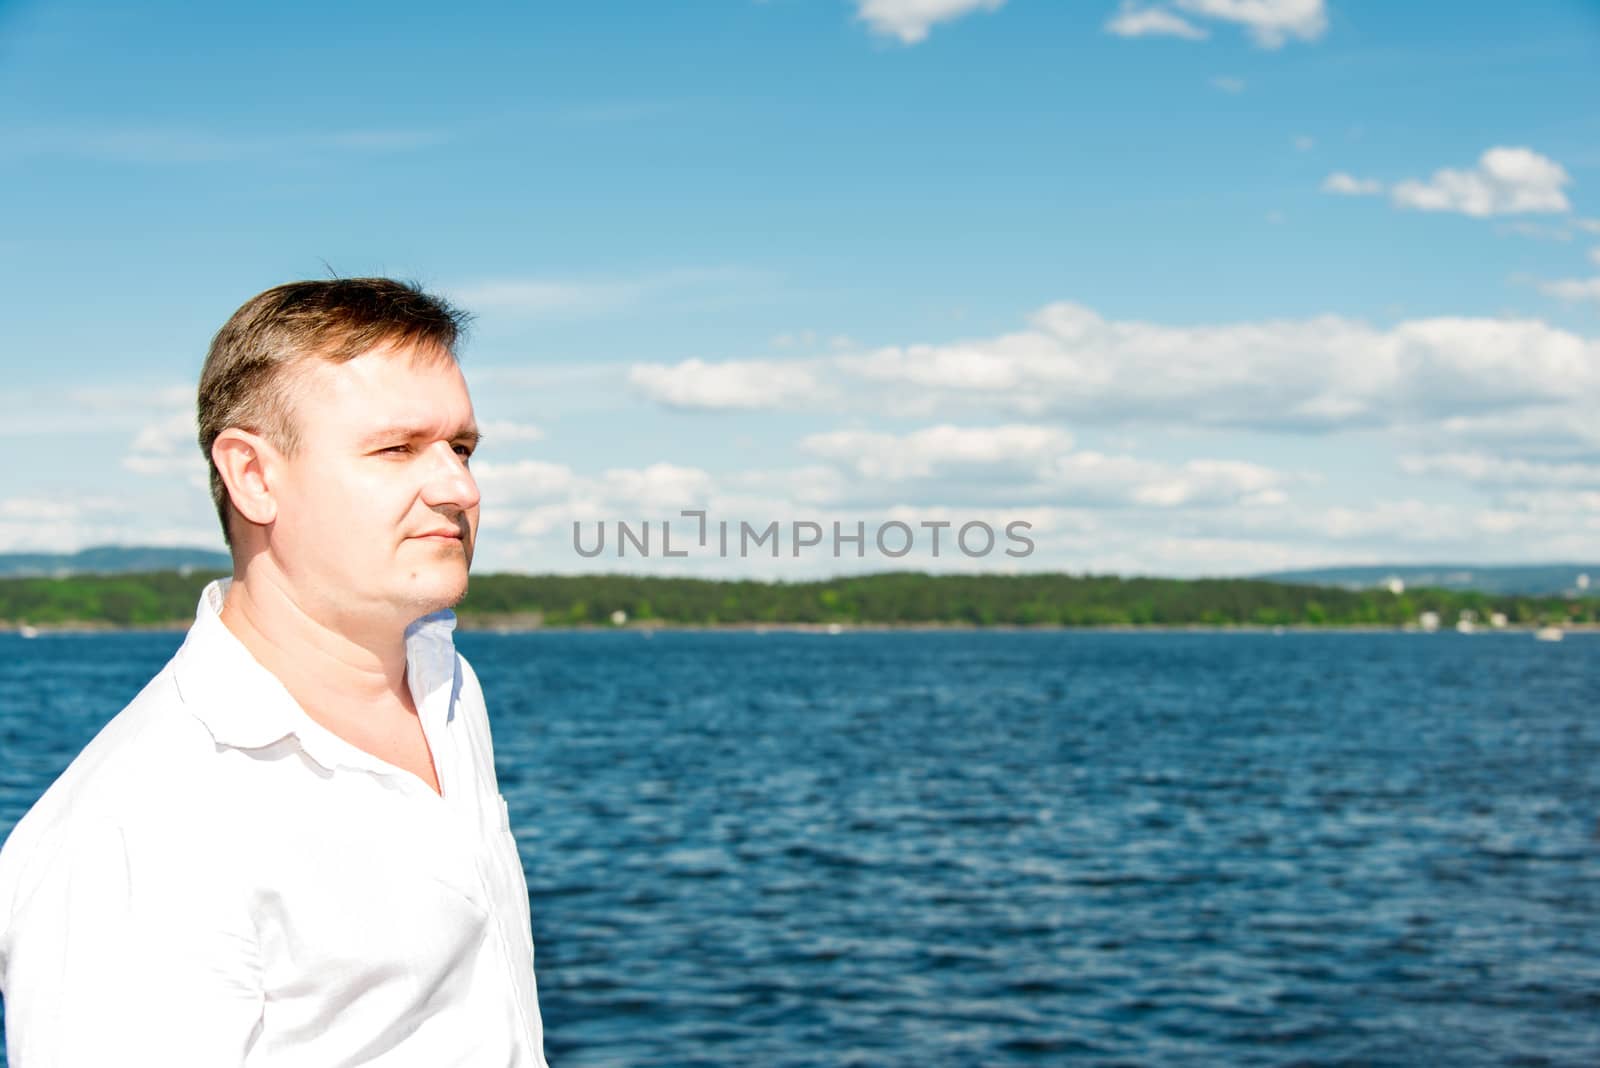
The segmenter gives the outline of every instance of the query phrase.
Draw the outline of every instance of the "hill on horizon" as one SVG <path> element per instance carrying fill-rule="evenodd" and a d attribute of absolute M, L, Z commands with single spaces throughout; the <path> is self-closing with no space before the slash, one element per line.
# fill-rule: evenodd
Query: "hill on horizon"
<path fill-rule="evenodd" d="M 71 553 L 0 553 L 0 577 L 62 577 L 81 574 L 118 574 L 155 571 L 232 571 L 232 559 L 227 553 L 195 548 L 124 546 L 94 546 Z"/>
<path fill-rule="evenodd" d="M 1518 565 L 1437 564 L 1341 566 L 1277 571 L 1241 577 L 1279 583 L 1361 590 L 1384 586 L 1397 578 L 1408 588 L 1430 588 L 1501 595 L 1546 596 L 1600 596 L 1600 564 L 1561 563 Z M 86 574 L 120 574 L 161 571 L 231 571 L 232 563 L 228 553 L 200 548 L 110 545 L 90 547 L 72 553 L 0 552 L 0 578 L 59 577 Z"/>
<path fill-rule="evenodd" d="M 1431 588 L 1458 591 L 1475 591 L 1490 594 L 1536 596 L 1566 595 L 1591 596 L 1600 595 L 1600 564 L 1553 563 L 1549 564 L 1511 565 L 1436 564 L 1348 566 L 1271 572 L 1252 576 L 1267 581 L 1303 585 L 1326 586 L 1354 590 L 1383 586 L 1398 578 L 1408 588 Z"/>

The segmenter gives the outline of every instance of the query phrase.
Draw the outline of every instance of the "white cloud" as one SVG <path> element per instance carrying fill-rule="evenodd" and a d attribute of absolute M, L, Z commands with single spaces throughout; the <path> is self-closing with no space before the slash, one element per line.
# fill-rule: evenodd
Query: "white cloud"
<path fill-rule="evenodd" d="M 584 474 L 562 464 L 529 461 L 482 465 L 477 473 L 485 501 L 482 542 L 486 566 L 567 570 L 615 567 L 688 569 L 749 576 L 756 563 L 700 558 L 681 564 L 659 556 L 660 520 L 672 520 L 674 547 L 690 545 L 695 522 L 680 518 L 683 509 L 706 509 L 711 520 L 791 523 L 801 519 L 821 524 L 866 522 L 869 540 L 878 523 L 895 518 L 915 528 L 923 521 L 986 519 L 996 531 L 1017 518 L 1032 522 L 1043 551 L 1028 567 L 1079 567 L 1091 552 L 1108 562 L 1118 553 L 1139 551 L 1151 537 L 1183 529 L 1227 531 L 1244 515 L 1260 525 L 1288 507 L 1287 490 L 1304 482 L 1303 477 L 1236 460 L 1199 458 L 1176 463 L 1074 448 L 1073 435 L 1057 425 L 1015 423 L 986 426 L 935 425 L 901 433 L 851 429 L 810 435 L 798 444 L 818 461 L 793 468 L 740 467 L 719 473 L 672 461 Z M 652 520 L 658 555 L 643 565 L 635 552 L 618 562 L 614 526 L 604 555 L 591 561 L 576 555 L 570 543 L 573 521 L 583 522 L 585 545 L 593 543 L 595 524 L 620 520 L 637 527 Z M 773 576 L 834 572 L 853 565 L 826 557 L 796 563 L 786 548 Z M 924 546 L 905 563 L 928 565 Z M 1183 571 L 1189 562 L 1177 558 L 1160 569 Z"/>
<path fill-rule="evenodd" d="M 539 461 L 475 464 L 475 474 L 484 499 L 483 527 L 490 543 L 512 537 L 539 538 L 551 535 L 569 537 L 573 521 L 624 520 L 634 523 L 643 520 L 676 517 L 682 509 L 699 507 L 722 498 L 715 479 L 701 468 L 662 462 L 639 468 L 610 468 L 594 474 L 581 473 L 564 464 Z"/>
<path fill-rule="evenodd" d="M 838 466 L 845 477 L 834 482 L 833 504 L 856 499 L 918 501 L 958 504 L 1000 499 L 1027 504 L 1067 500 L 1078 506 L 1160 508 L 1276 503 L 1283 499 L 1283 488 L 1295 479 L 1260 465 L 1230 460 L 1196 459 L 1174 464 L 1091 450 L 1073 451 L 1073 435 L 1056 426 L 1015 424 L 985 427 L 959 427 L 945 424 L 901 434 L 851 430 L 809 435 L 800 447 Z"/>
<path fill-rule="evenodd" d="M 674 365 L 638 364 L 629 368 L 628 383 L 651 399 L 670 407 L 685 409 L 718 410 L 773 408 L 816 397 L 818 390 L 812 372 L 806 366 L 784 361 L 732 361 L 708 363 L 699 359 L 690 359 Z"/>
<path fill-rule="evenodd" d="M 1478 410 L 1511 409 L 1527 404 L 1593 398 L 1600 390 L 1600 343 L 1530 320 L 1463 318 L 1414 320 L 1397 326 L 1388 334 L 1397 348 L 1394 387 L 1413 409 L 1439 414 Z"/>
<path fill-rule="evenodd" d="M 704 502 L 714 491 L 715 481 L 709 473 L 699 468 L 658 462 L 640 469 L 618 468 L 606 470 L 600 478 L 607 498 L 632 502 L 641 514 L 676 514 L 678 510 Z"/>
<path fill-rule="evenodd" d="M 69 500 L 22 497 L 0 499 L 0 551 L 66 553 L 95 545 L 118 544 L 190 547 L 223 548 L 214 520 L 207 515 L 201 525 L 185 526 L 171 522 L 173 518 L 166 510 L 133 508 L 130 494 L 125 491 L 115 496 L 76 496 Z"/>
<path fill-rule="evenodd" d="M 39 389 L 0 395 L 0 405 L 9 413 L 2 435 L 46 435 L 53 441 L 71 437 L 82 439 L 41 455 L 13 473 L 16 495 L 0 504 L 0 550 L 70 551 L 94 544 L 215 545 L 219 540 L 206 486 L 206 466 L 195 437 L 193 387 L 156 387 L 136 381 L 70 389 Z M 67 475 L 60 490 L 53 488 L 60 474 Z M 128 478 L 128 473 L 157 476 Z"/>
<path fill-rule="evenodd" d="M 1382 194 L 1384 186 L 1381 182 L 1371 179 L 1360 179 L 1343 172 L 1335 172 L 1326 178 L 1321 187 L 1322 191 L 1340 195 L 1361 196 Z"/>
<path fill-rule="evenodd" d="M 1284 500 L 1283 489 L 1295 478 L 1253 463 L 1198 458 L 1177 464 L 1085 450 L 1059 458 L 1045 485 L 1051 499 L 1062 496 L 1086 504 L 1114 504 L 1166 510 L 1193 507 L 1275 504 Z"/>
<path fill-rule="evenodd" d="M 1433 544 L 1459 541 L 1477 519 L 1478 512 L 1467 516 L 1459 509 L 1440 506 L 1434 502 L 1415 499 L 1377 501 L 1354 506 L 1340 505 L 1316 510 L 1305 517 L 1304 526 L 1327 538 L 1340 541 L 1373 541 Z"/>
<path fill-rule="evenodd" d="M 491 445 L 503 442 L 526 442 L 542 440 L 545 436 L 543 430 L 536 425 L 510 420 L 486 420 L 480 424 L 480 430 L 483 436 Z"/>
<path fill-rule="evenodd" d="M 1322 36 L 1328 26 L 1323 0 L 1174 0 L 1180 10 L 1191 14 L 1237 24 L 1246 28 L 1259 46 L 1270 49 L 1280 48 L 1290 37 L 1310 41 Z"/>
<path fill-rule="evenodd" d="M 1475 167 L 1465 170 L 1440 168 L 1428 180 L 1409 179 L 1387 189 L 1395 206 L 1421 211 L 1458 213 L 1476 217 L 1538 213 L 1563 213 L 1571 209 L 1563 188 L 1572 182 L 1562 165 L 1524 147 L 1494 147 L 1483 153 Z M 1382 181 L 1358 178 L 1342 171 L 1328 175 L 1321 187 L 1324 192 L 1343 195 L 1377 195 L 1386 191 Z M 1571 234 L 1563 228 L 1526 223 L 1503 224 L 1502 229 L 1532 237 L 1568 240 Z"/>
<path fill-rule="evenodd" d="M 523 460 L 506 463 L 502 462 L 484 461 L 473 464 L 474 477 L 485 492 L 486 502 L 492 498 L 495 503 L 536 501 L 553 499 L 571 491 L 577 483 L 573 470 L 566 465 L 544 461 Z"/>
<path fill-rule="evenodd" d="M 190 410 L 173 413 L 158 421 L 142 428 L 137 434 L 132 444 L 133 452 L 146 453 L 170 454 L 181 451 L 198 451 L 198 432 L 195 413 Z"/>
<path fill-rule="evenodd" d="M 123 458 L 122 464 L 125 469 L 144 475 L 187 475 L 191 484 L 202 485 L 208 477 L 208 467 L 198 454 L 192 456 L 186 455 L 166 456 L 146 454 L 133 454 Z"/>
<path fill-rule="evenodd" d="M 998 406 L 1026 412 L 1058 412 L 1099 423 L 1180 420 L 1187 424 L 1295 428 L 1302 431 L 1387 423 L 1596 395 L 1600 345 L 1534 321 L 1480 319 L 1417 319 L 1383 331 L 1329 315 L 1310 320 L 1185 327 L 1105 320 L 1080 305 L 1056 304 L 1035 314 L 1031 330 L 986 341 L 883 349 L 841 361 L 844 371 L 902 395 L 909 386 L 942 393 L 947 401 L 972 402 L 987 396 Z"/>
<path fill-rule="evenodd" d="M 474 465 L 485 501 L 481 567 L 579 571 L 675 567 L 656 558 L 581 558 L 571 548 L 572 521 L 660 520 L 699 506 L 731 519 L 831 521 L 1036 516 L 1040 551 L 1018 566 L 1185 574 L 1256 571 L 1279 561 L 1313 563 L 1434 558 L 1537 559 L 1600 544 L 1600 510 L 1579 507 L 1600 492 L 1593 478 L 1600 446 L 1600 341 L 1526 319 L 1442 318 L 1373 325 L 1341 317 L 1175 324 L 1109 318 L 1078 304 L 1048 304 L 1011 332 L 833 352 L 824 330 L 799 340 L 789 358 L 654 365 L 627 390 L 623 365 L 571 378 L 561 366 L 485 371 L 498 410 L 481 412 L 490 444 L 539 431 L 525 422 L 561 412 L 559 449 L 488 451 Z M 169 473 L 189 463 L 195 485 L 204 484 L 190 416 L 192 388 L 141 392 L 112 384 L 51 413 L 110 425 L 109 446 L 127 443 L 128 466 L 165 476 L 132 479 L 111 464 L 115 511 L 52 514 L 47 480 L 17 484 L 13 508 L 0 508 L 0 543 L 30 547 L 124 541 L 214 542 L 206 495 Z M 673 435 L 633 441 L 613 437 L 616 423 L 648 403 L 787 411 L 783 418 L 675 419 Z M 688 562 L 708 574 L 781 577 L 833 573 L 855 562 L 791 560 Z M 1379 474 L 1412 479 L 1398 496 L 1359 479 L 1364 466 Z M 572 419 L 573 405 L 606 411 L 606 420 Z M 618 446 L 632 449 L 641 462 L 616 461 Z M 1343 434 L 1322 447 L 1304 435 Z M 930 566 L 915 554 L 896 566 Z M 496 434 L 497 418 L 519 429 Z"/>
<path fill-rule="evenodd" d="M 1582 231 L 1587 233 L 1600 235 L 1600 219 L 1586 218 L 1575 218 L 1571 220 L 1572 225 Z"/>
<path fill-rule="evenodd" d="M 1174 36 L 1197 40 L 1207 37 L 1208 31 L 1185 15 L 1235 24 L 1245 28 L 1259 46 L 1270 49 L 1282 47 L 1289 39 L 1314 40 L 1326 32 L 1327 22 L 1323 0 L 1175 0 L 1165 5 L 1142 5 L 1132 0 L 1123 0 L 1119 10 L 1105 25 L 1107 32 L 1123 37 Z"/>
<path fill-rule="evenodd" d="M 137 433 L 149 425 L 172 418 L 178 410 L 194 406 L 194 386 L 153 387 L 136 383 L 126 383 L 116 387 L 84 387 L 67 390 L 40 388 L 16 388 L 0 390 L 0 408 L 7 415 L 0 423 L 0 438 L 43 435 L 99 435 Z"/>
<path fill-rule="evenodd" d="M 1312 150 L 1315 146 L 1316 142 L 1314 138 L 1308 135 L 1299 135 L 1294 138 L 1293 142 L 1294 146 L 1298 151 L 1305 152 Z"/>
<path fill-rule="evenodd" d="M 1071 449 L 1072 435 L 1056 427 L 1015 424 L 1002 426 L 974 428 L 943 425 L 926 428 L 904 436 L 867 431 L 837 431 L 811 435 L 800 443 L 806 451 L 844 464 L 862 477 L 883 479 L 928 478 L 960 467 L 979 468 L 992 473 L 995 469 L 1014 468 L 1033 474 L 1048 462 Z"/>
<path fill-rule="evenodd" d="M 875 33 L 896 38 L 904 45 L 914 45 L 926 39 L 932 26 L 959 18 L 976 11 L 997 11 L 1006 0 L 857 0 L 857 16 Z"/>
<path fill-rule="evenodd" d="M 1230 76 L 1217 76 L 1210 79 L 1210 84 L 1220 91 L 1231 94 L 1240 94 L 1246 89 L 1246 82 L 1241 78 Z"/>
<path fill-rule="evenodd" d="M 1175 472 L 1154 475 L 1134 491 L 1133 499 L 1142 504 L 1172 507 L 1205 503 L 1233 503 L 1278 504 L 1287 499 L 1282 488 L 1286 479 L 1281 473 L 1257 464 L 1237 461 L 1193 460 L 1186 462 Z"/>
<path fill-rule="evenodd" d="M 1502 499 L 1507 506 L 1526 510 L 1537 514 L 1569 516 L 1586 514 L 1591 526 L 1600 531 L 1600 490 L 1551 489 L 1513 490 L 1506 493 Z M 1583 551 L 1583 557 L 1592 556 L 1592 547 Z"/>
<path fill-rule="evenodd" d="M 1207 473 L 1202 460 L 1189 475 L 1193 485 L 1160 485 L 1159 474 L 1181 480 L 1188 466 L 1078 452 L 1074 464 L 1047 489 L 1049 497 L 970 498 L 964 483 L 940 501 L 827 497 L 806 502 L 788 491 L 799 481 L 797 472 L 750 470 L 711 481 L 710 495 L 684 503 L 664 498 L 655 510 L 618 497 L 485 514 L 481 544 L 487 566 L 560 571 L 621 570 L 795 578 L 893 566 L 995 569 L 996 559 L 967 560 L 950 551 L 951 529 L 944 532 L 945 553 L 936 564 L 926 553 L 926 532 L 916 552 L 902 560 L 834 558 L 825 551 L 798 561 L 788 552 L 789 524 L 802 518 L 828 528 L 835 519 L 848 528 L 865 519 L 869 545 L 878 520 L 899 520 L 917 530 L 922 523 L 984 520 L 997 530 L 1016 518 L 1029 521 L 1037 550 L 1022 568 L 1179 575 L 1252 573 L 1280 566 L 1418 561 L 1468 555 L 1485 560 L 1533 560 L 1590 553 L 1600 529 L 1600 493 L 1578 490 L 1509 493 L 1489 507 L 1448 504 L 1419 497 L 1314 504 L 1279 491 L 1251 492 L 1245 488 L 1253 479 Z M 696 552 L 695 522 L 678 516 L 682 507 L 705 507 L 714 526 L 709 548 L 715 550 L 715 521 L 780 522 L 785 547 L 779 559 L 718 559 L 713 552 Z M 654 557 L 617 559 L 615 524 L 620 517 L 638 529 L 640 520 L 652 520 Z M 605 554 L 593 560 L 578 557 L 571 545 L 573 520 L 582 519 L 585 544 L 592 544 L 597 521 L 611 525 Z M 672 545 L 692 551 L 688 561 L 663 560 L 660 549 L 660 520 L 672 520 Z M 737 484 L 758 484 L 775 490 L 753 497 L 738 496 Z"/>
<path fill-rule="evenodd" d="M 1600 403 L 1600 342 L 1532 320 L 1459 317 L 1409 320 L 1384 329 L 1338 317 L 1182 326 L 1105 319 L 1082 305 L 1058 302 L 1038 311 L 1025 330 L 993 337 L 901 346 L 803 359 L 690 363 L 641 373 L 634 383 L 659 403 L 688 407 L 773 407 L 861 415 L 936 418 L 942 413 L 1020 415 L 1032 421 L 1049 415 L 1095 426 L 1173 425 L 1317 434 L 1363 428 L 1437 428 L 1450 419 L 1506 414 L 1533 407 L 1561 413 Z M 1571 440 L 1566 420 L 1549 420 L 1551 439 Z"/>
<path fill-rule="evenodd" d="M 1544 293 L 1562 300 L 1575 302 L 1584 301 L 1600 301 L 1600 276 L 1583 279 L 1567 279 L 1542 282 L 1538 286 Z"/>
<path fill-rule="evenodd" d="M 741 468 L 721 473 L 670 462 L 584 474 L 563 465 L 526 462 L 486 467 L 479 475 L 486 501 L 482 546 L 485 568 L 584 571 L 609 568 L 783 578 L 933 563 L 922 548 L 902 561 L 837 559 L 826 553 L 796 561 L 786 545 L 779 560 L 726 558 L 693 552 L 695 523 L 679 516 L 684 508 L 705 508 L 713 520 L 785 524 L 802 519 L 819 523 L 866 521 L 869 541 L 878 521 L 988 521 L 997 531 L 1014 518 L 1031 521 L 1038 550 L 1022 567 L 1171 574 L 1247 573 L 1277 566 L 1436 559 L 1440 554 L 1488 559 L 1536 559 L 1591 544 L 1600 531 L 1600 493 L 1584 488 L 1592 471 L 1562 463 L 1530 465 L 1467 453 L 1437 454 L 1407 460 L 1420 476 L 1453 479 L 1476 476 L 1496 498 L 1485 506 L 1441 502 L 1420 496 L 1332 501 L 1304 495 L 1319 484 L 1315 476 L 1232 459 L 1195 459 L 1179 462 L 1077 449 L 1066 430 L 1042 423 L 980 427 L 933 426 L 902 433 L 861 430 L 810 435 L 801 445 L 821 462 L 794 468 Z M 654 556 L 617 558 L 615 523 L 652 521 Z M 612 525 L 606 552 L 596 559 L 579 558 L 571 546 L 573 521 L 583 521 L 585 544 L 592 544 L 596 522 Z M 667 561 L 660 554 L 660 520 L 672 520 L 674 547 L 691 547 L 691 559 Z M 940 569 L 976 565 L 976 561 L 940 558 Z"/>
<path fill-rule="evenodd" d="M 1131 38 L 1149 36 L 1170 36 L 1199 41 L 1208 37 L 1208 32 L 1169 10 L 1157 7 L 1141 7 L 1125 0 L 1118 12 L 1105 23 L 1105 30 L 1114 35 Z"/>
<path fill-rule="evenodd" d="M 1494 443 L 1509 449 L 1531 455 L 1557 455 L 1574 449 L 1583 450 L 1600 449 L 1600 421 L 1595 420 L 1591 410 L 1595 400 L 1576 389 L 1570 399 L 1544 404 L 1536 404 L 1504 410 L 1450 416 L 1439 423 L 1438 430 L 1451 438 L 1468 443 Z"/>
<path fill-rule="evenodd" d="M 1391 191 L 1395 204 L 1417 210 L 1455 212 L 1477 217 L 1527 213 L 1559 213 L 1571 210 L 1563 188 L 1572 181 L 1562 165 L 1525 147 L 1494 147 L 1483 153 L 1475 167 L 1467 170 L 1439 169 L 1427 181 L 1413 180 L 1398 183 Z"/>
<path fill-rule="evenodd" d="M 84 509 L 80 502 L 37 498 L 0 498 L 0 520 L 62 521 L 78 518 Z"/>
<path fill-rule="evenodd" d="M 1412 475 L 1443 475 L 1481 486 L 1508 486 L 1512 487 L 1545 486 L 1600 487 L 1600 464 L 1580 462 L 1564 462 L 1500 456 L 1479 451 L 1410 455 L 1401 458 L 1401 469 Z"/>
<path fill-rule="evenodd" d="M 142 475 L 183 475 L 191 485 L 204 486 L 208 481 L 208 466 L 198 446 L 196 417 L 193 410 L 186 409 L 168 414 L 142 427 L 136 434 L 121 464 L 126 469 Z"/>
<path fill-rule="evenodd" d="M 1590 278 L 1557 278 L 1547 281 L 1538 281 L 1539 291 L 1560 301 L 1569 301 L 1574 302 L 1593 301 L 1600 305 L 1600 275 Z M 1589 248 L 1589 262 L 1600 267 L 1600 248 Z"/>

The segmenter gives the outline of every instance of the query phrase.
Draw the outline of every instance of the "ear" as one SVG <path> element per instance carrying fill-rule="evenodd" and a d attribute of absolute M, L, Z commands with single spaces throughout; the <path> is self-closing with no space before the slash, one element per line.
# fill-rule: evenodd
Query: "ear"
<path fill-rule="evenodd" d="M 219 434 L 212 445 L 211 454 L 234 508 L 246 521 L 258 525 L 268 525 L 276 520 L 277 504 L 273 491 L 274 477 L 281 454 L 262 436 L 237 428 L 227 428 Z"/>

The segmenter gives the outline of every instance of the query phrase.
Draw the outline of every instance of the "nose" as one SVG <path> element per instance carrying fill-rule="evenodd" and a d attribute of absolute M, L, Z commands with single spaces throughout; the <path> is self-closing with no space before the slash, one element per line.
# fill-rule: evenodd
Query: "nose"
<path fill-rule="evenodd" d="M 427 478 L 423 487 L 422 497 L 425 504 L 435 508 L 453 507 L 463 511 L 473 509 L 479 504 L 480 496 L 476 482 L 463 457 L 458 455 L 450 442 L 437 442 L 429 447 Z"/>

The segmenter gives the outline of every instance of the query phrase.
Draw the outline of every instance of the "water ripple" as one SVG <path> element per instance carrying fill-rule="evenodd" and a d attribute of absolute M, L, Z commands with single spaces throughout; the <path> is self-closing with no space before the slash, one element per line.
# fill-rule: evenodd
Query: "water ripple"
<path fill-rule="evenodd" d="M 1518 636 L 962 633 L 816 634 L 463 634 L 490 698 L 501 778 L 528 873 L 551 1062 L 572 1066 L 1107 1065 L 1595 1064 L 1600 1058 L 1600 721 L 1591 711 L 1600 671 L 1593 641 L 1539 644 Z M 171 651 L 174 635 L 104 635 L 28 642 L 0 637 L 0 828 L 5 828 Z"/>

